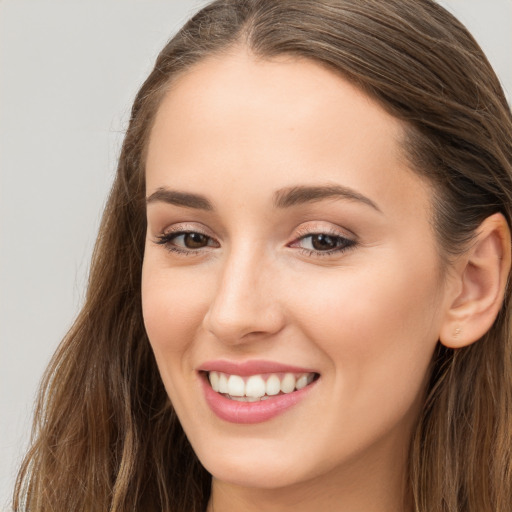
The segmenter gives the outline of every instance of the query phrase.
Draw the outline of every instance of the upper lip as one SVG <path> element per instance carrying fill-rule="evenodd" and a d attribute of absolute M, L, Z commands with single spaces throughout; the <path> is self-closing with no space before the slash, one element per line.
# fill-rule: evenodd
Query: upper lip
<path fill-rule="evenodd" d="M 197 369 L 206 372 L 215 371 L 232 375 L 246 376 L 267 373 L 317 373 L 313 369 L 289 365 L 273 361 L 261 360 L 252 360 L 241 362 L 237 362 L 225 360 L 213 360 L 202 363 Z"/>

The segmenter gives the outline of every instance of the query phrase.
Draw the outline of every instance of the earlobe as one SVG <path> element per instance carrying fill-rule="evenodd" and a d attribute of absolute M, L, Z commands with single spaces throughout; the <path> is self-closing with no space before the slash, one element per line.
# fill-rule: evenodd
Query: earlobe
<path fill-rule="evenodd" d="M 459 348 L 469 345 L 482 337 L 492 326 L 500 310 L 506 290 L 511 264 L 511 245 L 510 230 L 503 214 L 497 213 L 485 219 L 480 226 L 476 237 L 469 249 L 461 256 L 456 266 L 453 290 L 456 290 L 452 297 L 448 297 L 449 303 L 440 333 L 440 342 L 450 348 Z"/>

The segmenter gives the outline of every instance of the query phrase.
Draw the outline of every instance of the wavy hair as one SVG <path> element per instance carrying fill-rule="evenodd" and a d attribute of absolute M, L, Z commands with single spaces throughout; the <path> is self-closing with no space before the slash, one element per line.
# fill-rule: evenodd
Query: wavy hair
<path fill-rule="evenodd" d="M 500 211 L 510 224 L 512 217 L 512 117 L 500 84 L 479 46 L 460 22 L 432 0 L 218 0 L 201 9 L 166 45 L 135 99 L 114 182 L 102 220 L 92 262 L 85 305 L 52 360 L 43 380 L 37 405 L 32 444 L 19 473 L 14 498 L 15 511 L 203 512 L 208 502 L 211 478 L 193 453 L 163 387 L 143 325 L 140 287 L 145 231 L 145 151 L 155 114 L 172 81 L 201 60 L 243 45 L 257 57 L 267 59 L 284 54 L 321 62 L 367 93 L 408 128 L 404 149 L 412 169 L 435 185 L 434 220 L 440 253 L 446 264 L 466 247 L 482 220 Z M 437 344 L 424 404 L 409 448 L 408 489 L 417 512 L 510 512 L 512 505 L 512 380 L 511 302 L 509 288 L 500 312 L 491 330 L 476 343 L 456 351 Z"/>

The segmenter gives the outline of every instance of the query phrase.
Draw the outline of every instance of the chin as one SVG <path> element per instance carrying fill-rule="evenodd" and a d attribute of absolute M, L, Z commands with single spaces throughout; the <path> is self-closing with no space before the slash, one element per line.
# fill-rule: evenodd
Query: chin
<path fill-rule="evenodd" d="M 317 466 L 314 460 L 308 460 L 308 455 L 291 447 L 289 443 L 275 443 L 268 440 L 252 438 L 236 439 L 231 438 L 222 443 L 212 443 L 211 437 L 209 441 L 203 438 L 198 445 L 193 447 L 200 461 L 213 478 L 231 485 L 250 488 L 273 489 L 285 488 L 310 479 L 329 469 Z"/>
<path fill-rule="evenodd" d="M 283 444 L 277 445 L 269 439 L 245 436 L 224 436 L 216 432 L 211 432 L 208 436 L 204 431 L 197 436 L 189 436 L 193 448 L 200 461 L 205 468 L 215 479 L 234 485 L 246 487 L 271 488 L 286 486 L 291 482 L 291 469 L 297 465 L 293 452 L 283 453 Z"/>
<path fill-rule="evenodd" d="M 268 489 L 268 490 L 288 487 L 305 479 L 291 469 L 292 466 L 274 461 L 268 462 L 264 462 L 260 460 L 256 463 L 252 462 L 250 463 L 239 460 L 231 460 L 227 458 L 219 463 L 212 461 L 211 465 L 208 460 L 205 466 L 214 479 L 236 486 L 249 488 Z"/>

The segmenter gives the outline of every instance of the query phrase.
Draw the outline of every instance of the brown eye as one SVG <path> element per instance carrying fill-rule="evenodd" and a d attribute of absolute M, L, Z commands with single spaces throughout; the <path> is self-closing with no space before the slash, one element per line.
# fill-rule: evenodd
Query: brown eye
<path fill-rule="evenodd" d="M 339 244 L 339 237 L 334 237 L 329 235 L 323 234 L 316 234 L 311 236 L 311 244 L 314 249 L 320 251 L 327 251 L 335 249 Z"/>
<path fill-rule="evenodd" d="M 183 234 L 183 242 L 185 247 L 191 249 L 197 249 L 205 247 L 208 245 L 209 237 L 200 233 L 193 232 Z"/>
<path fill-rule="evenodd" d="M 199 232 L 189 231 L 182 231 L 180 232 L 168 233 L 158 236 L 156 243 L 163 246 L 170 251 L 175 253 L 190 254 L 200 254 L 204 248 L 218 248 L 219 246 L 218 242 L 211 237 Z"/>
<path fill-rule="evenodd" d="M 290 247 L 296 247 L 301 249 L 306 254 L 309 256 L 334 256 L 343 252 L 348 249 L 356 246 L 357 242 L 341 235 L 325 233 L 311 233 L 300 238 L 292 243 Z"/>

